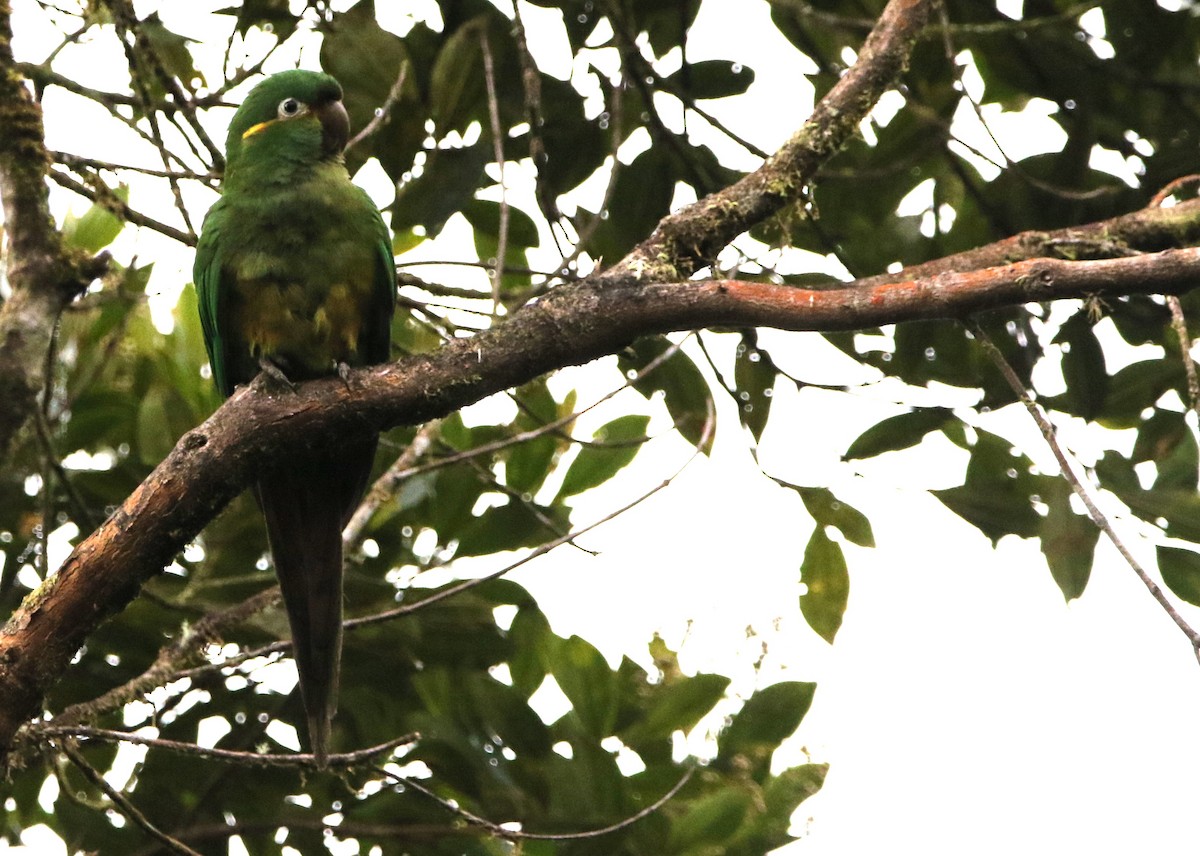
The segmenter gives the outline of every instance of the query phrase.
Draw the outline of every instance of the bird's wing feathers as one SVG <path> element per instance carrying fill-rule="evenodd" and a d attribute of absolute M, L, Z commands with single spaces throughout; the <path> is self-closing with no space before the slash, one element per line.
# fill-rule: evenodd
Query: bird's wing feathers
<path fill-rule="evenodd" d="M 368 364 L 390 362 L 391 323 L 396 299 L 396 272 L 391 242 L 386 225 L 372 204 L 378 235 L 376 243 L 377 261 L 374 276 L 370 316 L 366 325 L 366 340 L 364 344 L 364 355 Z"/>
<path fill-rule="evenodd" d="M 223 340 L 220 316 L 222 295 L 220 239 L 221 229 L 225 219 L 223 199 L 216 202 L 208 213 L 204 221 L 193 268 L 193 277 L 198 296 L 199 311 L 203 334 L 214 382 L 223 395 L 228 396 L 233 392 L 226 364 L 226 344 Z"/>

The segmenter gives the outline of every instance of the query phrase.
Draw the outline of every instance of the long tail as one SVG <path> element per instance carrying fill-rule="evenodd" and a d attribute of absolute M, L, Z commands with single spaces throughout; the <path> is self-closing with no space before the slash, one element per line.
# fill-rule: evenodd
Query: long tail
<path fill-rule="evenodd" d="M 319 768 L 326 765 L 332 716 L 336 713 L 342 641 L 342 531 L 361 498 L 371 471 L 377 441 L 340 447 L 334 453 L 307 457 L 291 462 L 287 469 L 262 478 L 257 485 L 257 496 L 265 518 L 272 555 L 290 625 L 302 699 L 307 714 L 310 744 Z"/>

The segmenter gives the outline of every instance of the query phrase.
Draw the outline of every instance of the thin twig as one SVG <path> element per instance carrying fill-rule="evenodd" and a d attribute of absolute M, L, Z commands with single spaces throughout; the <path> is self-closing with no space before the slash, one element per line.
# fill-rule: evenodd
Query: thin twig
<path fill-rule="evenodd" d="M 566 543 L 591 531 L 632 509 L 660 491 L 670 486 L 681 473 L 700 455 L 710 439 L 715 422 L 710 402 L 709 411 L 702 432 L 696 443 L 693 453 L 677 471 L 630 502 L 588 525 L 564 534 L 535 548 L 523 557 L 499 570 L 478 578 L 463 581 L 413 603 L 400 606 L 384 612 L 349 620 L 343 624 L 347 630 L 393 619 L 416 611 L 502 576 Z"/>
<path fill-rule="evenodd" d="M 440 432 L 441 420 L 436 419 L 422 425 L 404 451 L 381 477 L 375 481 L 343 531 L 343 549 L 349 552 L 356 548 L 362 537 L 365 527 L 379 507 L 394 497 L 397 490 L 406 478 L 405 474 L 424 456 Z"/>
<path fill-rule="evenodd" d="M 158 77 L 163 80 L 165 88 L 174 92 L 173 79 L 164 73 L 153 51 L 144 40 L 131 0 L 104 0 L 112 16 L 118 38 L 126 55 L 132 86 L 141 103 L 141 107 L 148 122 L 153 143 L 160 156 L 165 170 L 170 170 L 170 154 L 162 134 L 158 112 L 149 91 L 148 83 L 143 76 L 144 65 L 138 49 L 145 48 L 151 64 L 159 69 Z M 195 242 L 195 231 L 177 179 L 167 178 L 178 210 L 188 232 Z M 215 164 L 223 167 L 223 157 L 216 149 Z M 213 145 L 205 134 L 204 138 L 211 149 Z"/>
<path fill-rule="evenodd" d="M 964 35 L 990 35 L 1030 31 L 1076 19 L 1086 11 L 1101 5 L 1102 0 L 1084 0 L 1056 13 L 1028 18 L 986 22 L 953 24 L 944 21 L 940 25 L 931 25 L 923 36 L 928 38 L 948 32 Z M 791 12 L 800 18 L 809 19 L 828 27 L 866 32 L 871 30 L 875 23 L 873 19 L 848 16 L 816 8 L 805 0 L 766 0 L 770 6 Z"/>
<path fill-rule="evenodd" d="M 401 97 L 408 70 L 408 61 L 404 60 L 401 64 L 400 71 L 383 104 L 375 112 L 372 119 L 356 134 L 350 139 L 345 148 L 349 150 L 378 131 L 381 126 L 387 121 L 393 108 Z"/>
<path fill-rule="evenodd" d="M 104 207 L 125 221 L 157 231 L 188 246 L 194 246 L 197 240 L 196 236 L 156 220 L 133 209 L 116 195 L 106 184 L 103 191 L 89 186 L 57 170 L 50 169 L 47 176 L 60 185 Z"/>
<path fill-rule="evenodd" d="M 29 730 L 30 736 L 85 738 L 134 744 L 208 759 L 258 767 L 305 767 L 314 765 L 313 755 L 306 753 L 272 754 L 211 748 L 187 742 L 148 737 L 128 732 L 84 726 L 33 726 Z M 328 767 L 353 767 L 376 759 L 379 755 L 392 752 L 397 748 L 417 742 L 421 736 L 414 732 L 371 747 L 328 756 Z"/>
<path fill-rule="evenodd" d="M 1147 207 L 1161 207 L 1167 198 L 1173 195 L 1181 188 L 1189 184 L 1200 184 L 1200 174 L 1191 174 L 1179 177 L 1171 181 L 1159 190 L 1149 202 Z"/>
<path fill-rule="evenodd" d="M 162 649 L 153 664 L 140 675 L 90 701 L 77 703 L 68 707 L 51 720 L 51 725 L 60 726 L 73 725 L 120 708 L 155 688 L 176 679 L 179 667 L 190 659 L 197 657 L 205 646 L 219 639 L 224 629 L 238 625 L 251 616 L 277 603 L 280 597 L 278 586 L 274 586 L 228 608 L 210 612 L 188 626 L 178 640 Z"/>
<path fill-rule="evenodd" d="M 512 0 L 513 34 L 520 64 L 524 111 L 529 130 L 529 156 L 535 171 L 534 186 L 534 196 L 539 209 L 542 214 L 558 252 L 564 255 L 563 244 L 560 240 L 559 231 L 566 235 L 566 230 L 563 224 L 564 218 L 554 191 L 545 180 L 544 169 L 548 159 L 543 132 L 545 121 L 542 105 L 542 92 L 540 72 L 528 47 L 527 35 L 519 2 Z"/>
<path fill-rule="evenodd" d="M 507 253 L 510 212 L 507 193 L 503 130 L 501 124 L 495 78 L 494 61 L 486 29 L 480 33 L 480 41 L 495 161 L 499 171 L 500 203 L 496 258 L 495 265 L 491 272 L 492 283 L 493 318 L 499 315 L 500 297 Z"/>
<path fill-rule="evenodd" d="M 212 174 L 204 174 L 190 170 L 160 170 L 146 167 L 118 164 L 58 151 L 47 152 L 54 161 L 79 172 L 81 167 L 94 170 L 121 171 L 128 171 L 159 178 L 173 178 L 199 181 L 211 185 L 215 184 L 216 176 Z"/>
<path fill-rule="evenodd" d="M 1055 428 L 1032 398 L 1018 376 L 994 342 L 977 322 L 969 321 L 967 327 L 981 343 L 986 353 L 1034 420 L 1057 461 L 1061 473 L 1084 506 L 1094 524 L 1101 529 L 1162 608 L 1189 640 L 1199 660 L 1200 658 L 1200 634 L 1189 625 L 1172 604 L 1163 591 L 1136 559 L 1116 532 L 1106 515 L 1100 510 L 1088 489 L 1074 471 L 1064 450 L 1057 440 Z"/>
<path fill-rule="evenodd" d="M 1172 326 L 1179 340 L 1181 357 L 1186 373 L 1190 408 L 1200 416 L 1200 379 L 1195 362 L 1191 353 L 1192 339 L 1189 333 L 1181 301 L 1176 295 L 1169 295 L 1167 300 L 1172 316 Z"/>
<path fill-rule="evenodd" d="M 98 771 L 88 763 L 70 741 L 61 741 L 60 749 L 91 783 L 103 791 L 123 815 L 172 852 L 186 856 L 202 856 L 198 852 L 162 831 L 156 826 L 122 793 L 110 785 Z"/>
<path fill-rule="evenodd" d="M 510 829 L 473 813 L 450 801 L 443 798 L 413 779 L 404 777 L 385 769 L 379 770 L 391 780 L 424 796 L 473 826 L 477 826 L 502 839 L 513 840 L 563 841 L 593 839 L 605 836 L 626 828 L 658 811 L 678 793 L 690 780 L 696 771 L 696 766 L 688 766 L 681 777 L 672 788 L 652 803 L 634 814 L 610 825 L 596 829 L 570 833 L 532 833 Z"/>
<path fill-rule="evenodd" d="M 613 87 L 609 109 L 612 142 L 610 155 L 612 163 L 605 189 L 597 211 L 582 228 L 576 227 L 577 237 L 574 250 L 562 260 L 559 266 L 560 271 L 569 270 L 584 251 L 600 225 L 604 219 L 603 215 L 609 204 L 615 191 L 617 179 L 623 166 L 618 156 L 619 150 L 624 141 L 623 132 L 623 112 L 622 105 L 625 88 L 624 70 L 621 83 Z"/>
<path fill-rule="evenodd" d="M 41 409 L 34 409 L 34 423 L 37 435 L 50 469 L 64 489 L 77 517 L 88 527 L 95 528 L 100 522 L 85 503 L 65 469 L 54 445 L 50 427 L 45 414 Z M 47 528 L 50 521 L 45 519 L 42 528 Z M 50 493 L 50 486 L 48 482 L 43 489 Z"/>

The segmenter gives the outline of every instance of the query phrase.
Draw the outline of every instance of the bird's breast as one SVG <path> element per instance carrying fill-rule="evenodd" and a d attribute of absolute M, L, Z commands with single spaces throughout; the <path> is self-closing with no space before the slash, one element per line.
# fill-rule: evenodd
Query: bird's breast
<path fill-rule="evenodd" d="M 372 217 L 357 217 L 358 209 L 348 208 L 334 190 L 318 187 L 272 200 L 262 199 L 246 216 L 230 218 L 241 225 L 236 245 L 225 261 L 229 279 L 228 319 L 251 362 L 245 369 L 253 375 L 258 358 L 270 358 L 295 380 L 330 373 L 337 363 L 364 364 L 359 341 L 370 312 L 377 256 L 376 237 L 361 224 L 371 225 Z"/>

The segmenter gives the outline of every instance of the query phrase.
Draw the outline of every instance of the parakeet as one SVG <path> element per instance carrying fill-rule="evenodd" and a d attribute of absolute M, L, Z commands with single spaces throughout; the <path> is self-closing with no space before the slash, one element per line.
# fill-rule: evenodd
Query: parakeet
<path fill-rule="evenodd" d="M 224 396 L 265 370 L 281 384 L 344 373 L 344 367 L 382 363 L 389 359 L 391 318 L 395 301 L 395 276 L 389 232 L 369 195 L 352 183 L 342 157 L 349 137 L 349 121 L 338 81 L 323 73 L 295 70 L 275 74 L 254 87 L 236 113 L 228 131 L 222 195 L 205 217 L 193 267 L 202 325 L 214 381 Z M 329 448 L 295 450 L 280 468 L 262 474 L 255 487 L 290 624 L 312 751 L 319 765 L 326 764 L 332 715 L 336 709 L 342 636 L 342 530 L 361 499 L 370 475 L 376 446 L 375 438 Z"/>

